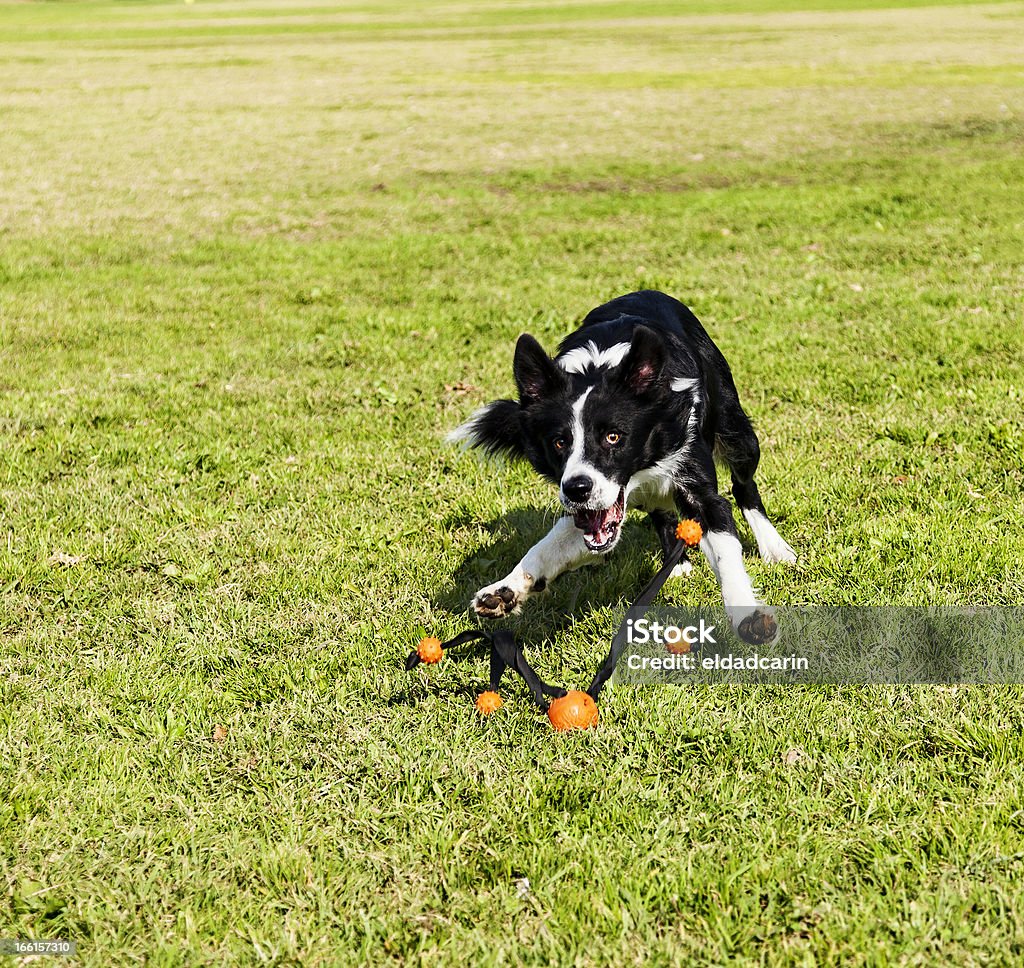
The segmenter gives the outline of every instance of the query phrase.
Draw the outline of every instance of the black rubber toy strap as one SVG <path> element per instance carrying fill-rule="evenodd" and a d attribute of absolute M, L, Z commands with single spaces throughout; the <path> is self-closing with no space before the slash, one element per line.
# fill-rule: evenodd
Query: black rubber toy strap
<path fill-rule="evenodd" d="M 550 685 L 542 680 L 527 662 L 522 648 L 516 641 L 512 633 L 506 630 L 499 630 L 493 634 L 492 641 L 491 668 L 491 688 L 496 691 L 505 668 L 511 668 L 523 678 L 530 690 L 535 703 L 545 713 L 548 707 L 545 696 L 562 696 L 566 692 L 559 687 Z"/>
<path fill-rule="evenodd" d="M 611 676 L 627 642 L 627 620 L 629 616 L 628 611 L 613 640 L 610 651 L 587 690 L 588 694 L 596 701 L 600 691 Z M 645 607 L 651 604 L 685 553 L 686 545 L 680 539 L 668 555 L 664 565 L 643 590 L 631 608 Z"/>
<path fill-rule="evenodd" d="M 468 630 L 441 644 L 442 651 L 448 651 L 477 640 L 485 640 L 490 641 L 490 634 L 482 630 Z M 405 663 L 405 671 L 410 671 L 421 663 L 418 650 L 415 650 L 407 656 Z"/>

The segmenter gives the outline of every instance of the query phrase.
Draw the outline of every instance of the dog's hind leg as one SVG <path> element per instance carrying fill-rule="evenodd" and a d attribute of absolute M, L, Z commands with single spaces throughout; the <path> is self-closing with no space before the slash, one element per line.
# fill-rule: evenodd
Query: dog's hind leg
<path fill-rule="evenodd" d="M 795 551 L 780 535 L 768 518 L 754 477 L 760 458 L 759 442 L 749 420 L 736 398 L 725 401 L 719 421 L 719 432 L 716 437 L 716 451 L 727 463 L 731 472 L 733 491 L 737 504 L 755 537 L 760 555 L 764 561 L 794 563 L 798 560 Z"/>
<path fill-rule="evenodd" d="M 564 572 L 575 568 L 596 557 L 585 545 L 582 531 L 575 527 L 572 517 L 561 517 L 545 537 L 530 549 L 508 576 L 476 592 L 470 604 L 475 613 L 487 618 L 501 618 L 518 611 L 531 595 L 542 592 L 548 583 Z"/>
<path fill-rule="evenodd" d="M 702 443 L 693 450 L 689 476 L 685 483 L 677 482 L 675 500 L 681 516 L 696 519 L 703 531 L 700 547 L 717 579 L 730 622 L 743 640 L 756 644 L 763 644 L 774 640 L 777 635 L 777 626 L 771 611 L 759 599 L 745 568 L 735 522 L 728 500 L 718 493 L 717 478 L 710 450 Z"/>

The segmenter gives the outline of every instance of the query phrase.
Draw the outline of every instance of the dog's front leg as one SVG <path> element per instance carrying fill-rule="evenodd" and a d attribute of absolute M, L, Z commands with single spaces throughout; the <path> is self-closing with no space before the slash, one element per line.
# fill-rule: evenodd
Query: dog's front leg
<path fill-rule="evenodd" d="M 578 567 L 593 556 L 584 543 L 582 532 L 576 528 L 572 517 L 562 517 L 545 537 L 530 549 L 509 575 L 499 581 L 479 590 L 474 596 L 471 605 L 477 614 L 489 618 L 504 617 L 518 611 L 529 597 L 544 590 L 547 584 L 565 571 Z"/>

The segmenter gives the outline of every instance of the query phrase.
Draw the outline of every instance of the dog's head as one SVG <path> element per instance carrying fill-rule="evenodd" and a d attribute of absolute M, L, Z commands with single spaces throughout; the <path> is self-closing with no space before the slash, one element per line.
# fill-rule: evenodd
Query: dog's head
<path fill-rule="evenodd" d="M 602 354 L 597 350 L 583 361 L 568 354 L 553 361 L 532 336 L 523 334 L 515 347 L 514 372 L 520 400 L 498 400 L 483 409 L 453 435 L 485 450 L 526 458 L 537 471 L 559 485 L 560 501 L 582 532 L 586 546 L 595 553 L 609 552 L 619 539 L 630 483 L 640 471 L 655 466 L 678 446 L 678 421 L 673 418 L 673 395 L 666 369 L 667 350 L 660 333 L 646 326 L 636 326 L 629 344 L 623 343 Z"/>

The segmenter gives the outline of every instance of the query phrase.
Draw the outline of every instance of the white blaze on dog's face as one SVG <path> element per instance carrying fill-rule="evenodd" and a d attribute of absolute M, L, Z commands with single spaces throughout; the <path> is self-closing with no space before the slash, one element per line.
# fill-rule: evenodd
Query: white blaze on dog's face
<path fill-rule="evenodd" d="M 619 540 L 626 505 L 627 485 L 637 472 L 662 460 L 678 442 L 672 428 L 658 426 L 665 413 L 664 396 L 672 392 L 663 376 L 666 349 L 659 335 L 647 327 L 637 327 L 631 341 L 600 349 L 593 343 L 577 348 L 552 361 L 532 336 L 522 336 L 517 344 L 514 371 L 520 394 L 526 456 L 538 471 L 559 485 L 560 500 L 581 533 L 588 550 L 597 553 L 609 552 Z"/>

